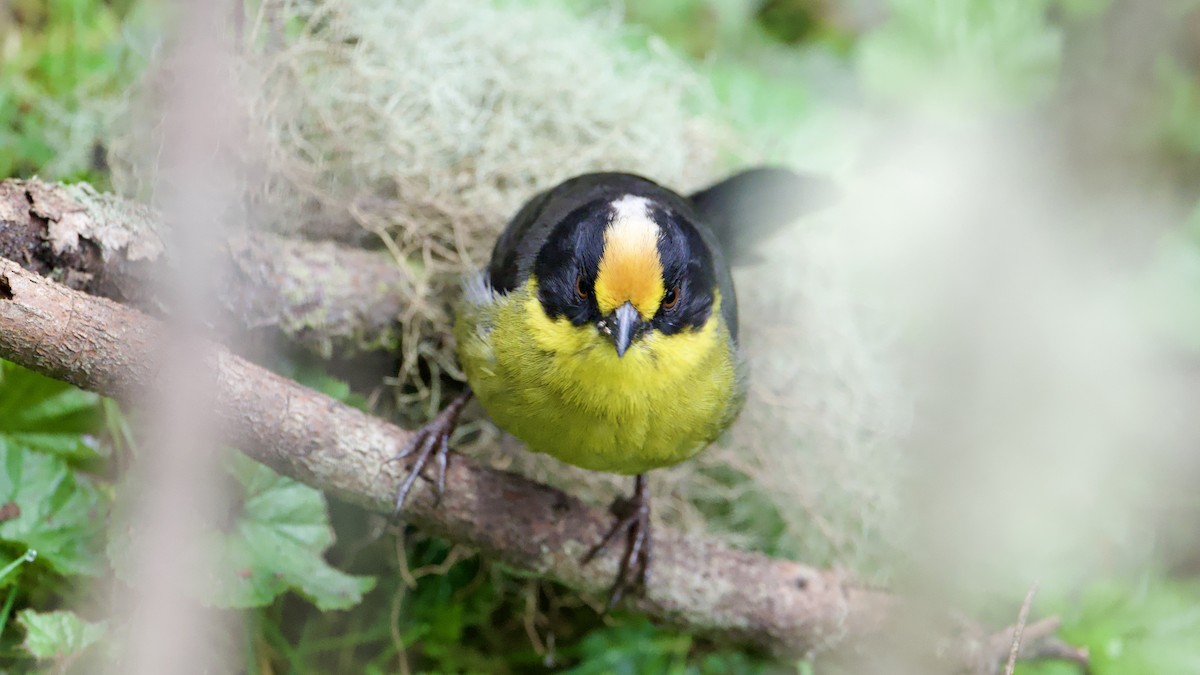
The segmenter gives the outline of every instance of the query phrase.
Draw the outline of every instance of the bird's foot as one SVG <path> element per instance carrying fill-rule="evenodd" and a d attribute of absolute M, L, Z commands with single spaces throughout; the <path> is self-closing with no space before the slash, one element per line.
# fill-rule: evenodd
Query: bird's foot
<path fill-rule="evenodd" d="M 638 588 L 645 589 L 649 578 L 649 571 L 652 555 L 652 541 L 650 531 L 650 506 L 645 477 L 640 475 L 636 477 L 635 491 L 632 499 L 618 501 L 614 506 L 614 511 L 618 512 L 618 521 L 600 542 L 587 553 L 582 562 L 586 564 L 602 552 L 622 533 L 626 534 L 627 544 L 619 569 L 617 577 L 610 591 L 606 612 L 614 608 L 626 592 Z"/>
<path fill-rule="evenodd" d="M 432 457 L 436 462 L 438 469 L 436 485 L 437 497 L 439 501 L 444 493 L 449 451 L 449 439 L 456 426 L 461 413 L 473 394 L 469 388 L 452 400 L 450 404 L 424 426 L 414 432 L 409 440 L 401 450 L 388 461 L 398 461 L 412 456 L 409 466 L 409 471 L 397 491 L 396 499 L 395 514 L 400 513 L 411 489 Z"/>

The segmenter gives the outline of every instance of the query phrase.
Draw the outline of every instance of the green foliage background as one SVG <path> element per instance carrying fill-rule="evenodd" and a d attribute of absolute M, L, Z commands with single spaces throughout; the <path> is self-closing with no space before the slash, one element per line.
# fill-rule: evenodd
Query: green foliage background
<path fill-rule="evenodd" d="M 204 600 L 215 606 L 248 610 L 241 641 L 246 673 L 396 672 L 404 662 L 414 672 L 698 673 L 810 671 L 810 664 L 779 664 L 630 616 L 599 617 L 587 603 L 562 589 L 529 580 L 409 529 L 397 543 L 384 521 L 275 474 L 231 451 L 224 465 L 239 497 L 229 520 L 210 529 L 223 566 Z M 1057 91 L 1069 42 L 1102 22 L 1110 3 L 1103 0 L 891 0 L 884 14 L 859 16 L 834 0 L 665 0 L 629 4 L 625 16 L 635 50 L 662 38 L 706 75 L 728 121 L 761 139 L 768 156 L 795 157 L 802 146 L 815 165 L 839 166 L 856 122 L 846 99 L 896 107 L 934 100 L 1000 111 L 1024 111 L 1042 104 Z M 122 519 L 123 469 L 137 449 L 115 404 L 5 363 L 0 364 L 0 597 L 0 669 L 88 672 L 114 628 L 99 620 L 106 609 L 95 580 L 122 580 L 131 536 Z M 0 24 L 0 175 L 79 179 L 104 187 L 104 102 L 131 84 L 152 51 L 145 6 L 138 0 L 15 0 Z M 1129 577 L 1089 581 L 1069 594 L 1046 593 L 1036 602 L 1037 613 L 1062 612 L 1066 639 L 1091 648 L 1097 674 L 1200 673 L 1200 587 L 1195 578 L 1161 569 Z M 1189 171 L 1200 153 L 1200 95 L 1195 72 L 1169 54 L 1162 55 L 1150 112 L 1130 137 Z M 1163 276 L 1196 282 L 1200 247 L 1193 224 L 1182 223 L 1163 257 Z M 321 369 L 280 362 L 278 369 L 340 399 L 365 408 L 367 401 Z M 1184 343 L 1200 344 L 1194 299 L 1188 296 L 1169 319 Z M 1025 673 L 1071 673 L 1064 665 L 1021 667 Z M 1016 614 L 1014 607 L 990 607 L 999 622 Z M 581 12 L 606 5 L 578 0 Z M 774 522 L 768 505 L 757 522 Z"/>

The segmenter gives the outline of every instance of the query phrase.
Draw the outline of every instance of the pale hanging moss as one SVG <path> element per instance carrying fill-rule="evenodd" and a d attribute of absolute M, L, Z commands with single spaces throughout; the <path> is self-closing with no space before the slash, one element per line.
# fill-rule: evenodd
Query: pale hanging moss
<path fill-rule="evenodd" d="M 458 0 L 387 2 L 321 0 L 310 2 L 265 2 L 246 27 L 247 59 L 239 65 L 246 134 L 233 149 L 245 168 L 245 204 L 257 226 L 280 232 L 387 244 L 399 264 L 420 281 L 403 317 L 401 386 L 428 396 L 418 362 L 456 374 L 446 308 L 462 274 L 485 264 L 494 238 L 519 205 L 537 191 L 575 174 L 597 169 L 636 171 L 672 186 L 697 186 L 717 173 L 713 159 L 726 132 L 695 112 L 709 108 L 708 91 L 693 70 L 664 49 L 630 49 L 618 17 L 597 14 L 581 17 L 552 3 L 492 3 Z M 153 99 L 156 82 L 171 76 L 169 64 L 149 74 L 111 145 L 114 184 L 121 193 L 147 195 L 155 181 L 158 140 L 148 131 L 162 126 Z"/>
<path fill-rule="evenodd" d="M 372 1 L 321 0 L 268 3 L 246 23 L 247 61 L 240 66 L 246 135 L 233 151 L 242 158 L 249 223 L 284 234 L 385 244 L 413 282 L 398 319 L 401 366 L 395 382 L 402 408 L 421 418 L 440 407 L 439 374 L 457 374 L 448 312 L 463 274 L 484 264 L 496 236 L 519 205 L 535 193 L 572 175 L 592 170 L 631 170 L 683 191 L 694 189 L 736 167 L 718 166 L 718 156 L 755 155 L 715 116 L 710 85 L 688 65 L 651 40 L 633 48 L 618 15 L 600 13 L 582 16 L 548 2 L 492 3 L 469 0 Z M 873 429 L 893 427 L 876 418 L 890 412 L 868 362 L 874 343 L 839 339 L 860 334 L 855 313 L 822 311 L 845 289 L 813 287 L 814 278 L 778 272 L 797 266 L 782 253 L 769 264 L 742 276 L 743 332 L 754 368 L 753 407 L 726 440 L 684 465 L 654 474 L 656 518 L 693 530 L 712 530 L 745 544 L 805 552 L 805 558 L 849 563 L 877 556 L 875 537 L 892 498 L 883 456 L 862 440 Z M 469 452 L 600 502 L 628 491 L 628 479 L 569 468 L 545 456 L 505 450 L 512 445 L 485 421 Z M 113 183 L 124 193 L 145 195 L 153 184 L 157 121 L 152 104 L 120 117 L 128 126 L 112 142 Z M 829 487 L 830 476 L 858 476 L 860 483 Z M 804 250 L 805 232 L 793 235 L 785 251 Z M 165 67 L 148 77 L 141 91 L 151 94 Z M 786 138 L 752 139 L 751 145 L 778 147 Z M 302 332 L 312 317 L 300 317 L 283 329 Z M 791 388 L 786 406 L 770 395 Z M 774 338 L 782 331 L 793 336 L 784 344 Z M 797 418 L 795 402 L 810 405 Z"/>

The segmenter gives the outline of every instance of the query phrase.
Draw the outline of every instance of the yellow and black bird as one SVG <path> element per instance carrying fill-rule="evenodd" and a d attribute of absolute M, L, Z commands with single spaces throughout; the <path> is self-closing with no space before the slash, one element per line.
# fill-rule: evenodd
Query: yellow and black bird
<path fill-rule="evenodd" d="M 745 171 L 687 198 L 644 178 L 624 173 L 582 174 L 536 196 L 519 211 L 496 242 L 488 269 L 466 283 L 455 326 L 458 356 L 469 387 L 412 439 L 396 458 L 416 453 L 411 470 L 397 492 L 397 512 L 424 466 L 433 458 L 439 466 L 437 489 L 443 491 L 449 437 L 472 392 L 498 425 L 536 451 L 586 469 L 637 476 L 631 508 L 590 555 L 600 551 L 622 532 L 629 541 L 609 603 L 614 605 L 628 585 L 646 582 L 650 556 L 649 507 L 644 472 L 687 460 L 717 438 L 734 420 L 744 401 L 745 381 L 737 343 L 737 305 L 729 262 L 746 257 L 757 239 L 822 202 L 829 191 L 824 181 L 776 167 Z"/>

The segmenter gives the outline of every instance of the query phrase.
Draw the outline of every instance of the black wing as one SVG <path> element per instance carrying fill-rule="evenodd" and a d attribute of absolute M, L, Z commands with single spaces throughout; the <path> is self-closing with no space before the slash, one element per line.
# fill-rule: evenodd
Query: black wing
<path fill-rule="evenodd" d="M 527 247 L 522 245 L 527 242 L 534 227 L 545 220 L 539 218 L 555 189 L 550 189 L 540 193 L 524 205 L 507 225 L 494 246 L 488 270 L 489 281 L 493 289 L 502 294 L 507 294 L 520 283 L 520 254 Z"/>
<path fill-rule="evenodd" d="M 824 208 L 836 201 L 838 191 L 831 180 L 778 167 L 760 167 L 736 174 L 690 196 L 691 201 L 700 216 L 710 227 L 727 259 L 735 264 L 753 261 L 753 248 L 774 231 L 807 213 Z"/>

